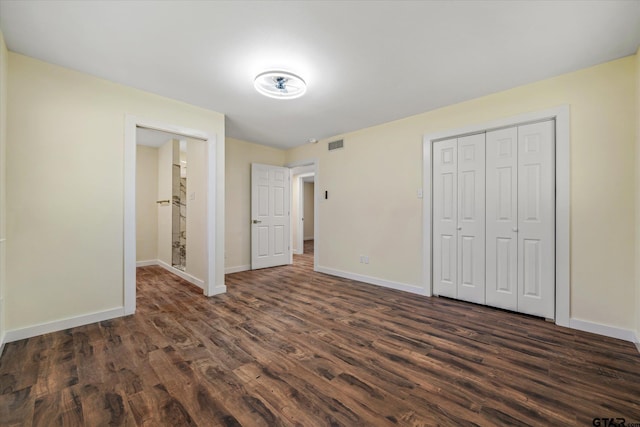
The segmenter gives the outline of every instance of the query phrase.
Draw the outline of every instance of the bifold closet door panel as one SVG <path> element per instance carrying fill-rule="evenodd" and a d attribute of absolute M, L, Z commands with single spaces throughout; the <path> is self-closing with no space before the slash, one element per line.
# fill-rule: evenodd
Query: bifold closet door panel
<path fill-rule="evenodd" d="M 517 181 L 518 171 L 518 131 L 516 127 L 487 132 L 486 137 L 486 304 L 492 306 L 516 311 L 518 307 L 518 222 L 517 211 L 518 189 Z"/>
<path fill-rule="evenodd" d="M 457 236 L 457 299 L 481 304 L 485 304 L 485 133 L 458 138 L 458 213 Z"/>
<path fill-rule="evenodd" d="M 547 121 L 518 127 L 518 295 L 518 312 L 554 319 L 555 303 L 555 146 L 555 121 Z"/>
<path fill-rule="evenodd" d="M 433 272 L 434 294 L 448 297 L 457 298 L 457 217 L 457 139 L 450 139 L 433 143 Z"/>

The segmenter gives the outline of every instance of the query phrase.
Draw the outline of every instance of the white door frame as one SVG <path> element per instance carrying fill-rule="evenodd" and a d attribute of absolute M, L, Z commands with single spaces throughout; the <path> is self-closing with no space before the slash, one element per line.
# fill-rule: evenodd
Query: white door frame
<path fill-rule="evenodd" d="M 296 167 L 314 165 L 314 171 L 309 173 L 314 175 L 314 271 L 318 271 L 319 249 L 320 224 L 319 209 L 320 194 L 319 185 L 320 180 L 319 167 L 319 159 L 315 158 L 292 162 L 285 165 L 285 167 L 291 169 Z M 290 233 L 290 244 L 293 248 L 293 233 Z M 290 263 L 293 264 L 293 250 L 290 253 Z M 290 192 L 290 200 L 292 201 L 293 197 L 292 190 Z M 290 221 L 293 221 L 292 216 Z"/>
<path fill-rule="evenodd" d="M 556 294 L 555 299 L 555 323 L 561 326 L 570 327 L 570 110 L 568 105 L 564 105 L 555 108 L 450 130 L 425 135 L 423 141 L 423 186 L 425 194 L 423 200 L 423 281 L 427 296 L 433 295 L 432 268 L 432 199 L 433 195 L 432 182 L 432 145 L 434 141 L 528 123 L 550 119 L 555 119 L 556 142 L 555 161 L 556 183 L 556 197 L 555 216 L 556 220 L 555 233 L 556 250 L 555 267 Z"/>
<path fill-rule="evenodd" d="M 304 214 L 304 183 L 305 185 L 304 179 L 313 176 L 315 181 L 315 172 L 306 173 L 297 175 L 298 185 L 298 224 L 297 243 L 298 247 L 297 254 L 304 254 L 304 220 L 303 222 Z M 315 241 L 315 234 L 314 239 Z M 315 184 L 314 187 L 315 190 Z"/>
<path fill-rule="evenodd" d="M 136 307 L 136 166 L 136 128 L 140 127 L 167 132 L 201 140 L 206 143 L 206 164 L 207 168 L 206 183 L 206 247 L 207 273 L 204 279 L 204 294 L 210 296 L 220 293 L 221 289 L 215 287 L 215 273 L 216 211 L 215 207 L 216 199 L 216 135 L 173 124 L 139 118 L 131 115 L 125 115 L 124 164 L 124 307 L 125 315 L 134 314 Z"/>

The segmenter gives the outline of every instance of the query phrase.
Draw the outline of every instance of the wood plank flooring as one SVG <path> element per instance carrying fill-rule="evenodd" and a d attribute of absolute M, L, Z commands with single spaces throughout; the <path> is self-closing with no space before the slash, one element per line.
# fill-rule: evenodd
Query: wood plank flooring
<path fill-rule="evenodd" d="M 7 344 L 0 362 L 0 426 L 222 426 L 549 425 L 591 425 L 595 417 L 624 417 L 627 423 L 640 422 L 640 356 L 633 344 L 555 326 L 543 320 L 441 298 L 427 298 L 312 272 L 312 247 L 303 255 L 295 257 L 295 265 L 227 275 L 228 294 L 206 299 L 198 289 L 158 267 L 138 268 L 138 303 L 135 315 Z"/>

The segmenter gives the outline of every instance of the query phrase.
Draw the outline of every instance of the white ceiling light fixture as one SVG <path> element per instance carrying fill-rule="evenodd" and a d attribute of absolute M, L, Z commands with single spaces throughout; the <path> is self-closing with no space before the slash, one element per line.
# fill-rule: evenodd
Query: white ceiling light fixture
<path fill-rule="evenodd" d="M 255 89 L 260 93 L 268 97 L 276 99 L 293 99 L 298 98 L 305 94 L 307 87 L 305 81 L 300 77 L 292 73 L 284 71 L 266 71 L 255 77 L 254 84 Z"/>

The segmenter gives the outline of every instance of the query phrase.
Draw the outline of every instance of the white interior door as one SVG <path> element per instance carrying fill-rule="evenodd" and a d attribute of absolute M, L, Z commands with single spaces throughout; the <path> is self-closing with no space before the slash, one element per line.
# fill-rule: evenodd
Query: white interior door
<path fill-rule="evenodd" d="M 251 254 L 251 268 L 256 269 L 289 264 L 290 258 L 290 206 L 290 174 L 288 168 L 258 164 L 252 164 L 251 184 L 252 188 L 251 197 Z"/>
<path fill-rule="evenodd" d="M 552 120 L 518 127 L 518 280 L 518 312 L 554 319 L 555 303 L 555 154 L 555 121 Z"/>
<path fill-rule="evenodd" d="M 518 165 L 517 141 L 518 133 L 517 127 L 487 132 L 486 137 L 486 269 L 486 305 L 517 311 L 518 305 L 518 235 L 517 231 L 518 223 L 517 211 L 518 189 L 517 185 Z"/>
<path fill-rule="evenodd" d="M 463 300 L 481 304 L 485 304 L 485 133 L 458 138 L 458 161 L 457 166 L 458 196 L 457 253 L 457 298 Z"/>
<path fill-rule="evenodd" d="M 433 144 L 433 271 L 434 294 L 448 297 L 457 298 L 457 216 L 457 138 L 437 142 Z"/>

